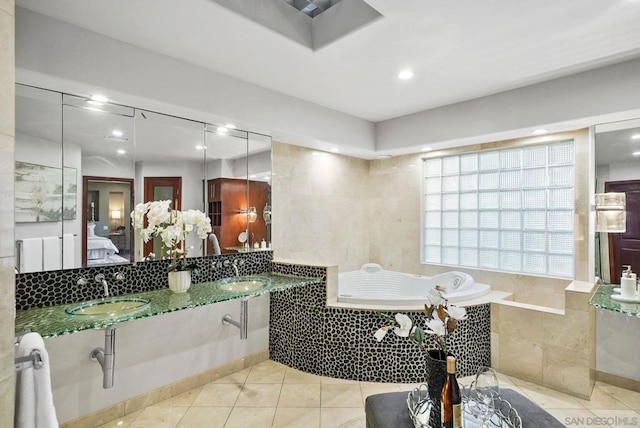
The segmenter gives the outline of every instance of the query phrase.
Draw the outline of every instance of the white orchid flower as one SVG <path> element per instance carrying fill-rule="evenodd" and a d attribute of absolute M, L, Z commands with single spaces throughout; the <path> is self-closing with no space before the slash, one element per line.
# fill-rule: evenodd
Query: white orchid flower
<path fill-rule="evenodd" d="M 428 329 L 424 333 L 440 336 L 444 336 L 446 332 L 446 327 L 444 323 L 440 319 L 436 318 L 435 319 L 431 319 L 426 322 Z"/>
<path fill-rule="evenodd" d="M 465 308 L 456 306 L 454 305 L 449 305 L 445 310 L 450 317 L 456 320 L 463 320 L 467 319 L 467 316 Z"/>
<path fill-rule="evenodd" d="M 394 332 L 397 336 L 404 337 L 408 337 L 412 330 L 413 324 L 411 320 L 407 315 L 399 313 L 395 315 L 395 319 L 398 324 L 398 326 L 394 328 Z"/>
<path fill-rule="evenodd" d="M 374 338 L 379 342 L 381 342 L 386 335 L 388 330 L 388 327 L 384 326 L 379 329 L 378 329 L 374 335 Z"/>
<path fill-rule="evenodd" d="M 429 305 L 437 307 L 441 305 L 446 305 L 446 300 L 439 291 L 434 288 L 433 288 L 428 291 L 427 296 L 427 300 L 429 301 Z"/>

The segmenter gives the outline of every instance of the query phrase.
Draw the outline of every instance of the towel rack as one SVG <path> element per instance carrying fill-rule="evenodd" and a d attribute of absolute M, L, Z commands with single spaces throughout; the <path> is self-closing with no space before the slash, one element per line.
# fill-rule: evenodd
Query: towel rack
<path fill-rule="evenodd" d="M 29 368 L 33 368 L 37 370 L 43 368 L 43 361 L 40 352 L 37 350 L 33 350 L 28 356 L 20 357 L 14 359 L 14 363 L 15 371 L 21 371 Z"/>

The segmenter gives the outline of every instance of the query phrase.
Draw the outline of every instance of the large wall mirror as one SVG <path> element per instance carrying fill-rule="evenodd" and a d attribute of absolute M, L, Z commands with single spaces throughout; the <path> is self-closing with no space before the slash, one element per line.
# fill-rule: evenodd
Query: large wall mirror
<path fill-rule="evenodd" d="M 630 265 L 635 273 L 640 271 L 640 119 L 623 121 L 604 124 L 596 126 L 595 132 L 596 193 L 615 192 L 624 192 L 626 196 L 626 231 L 622 233 L 596 233 L 595 245 L 596 259 L 596 275 L 608 283 L 620 284 L 621 273 L 624 265 Z"/>
<path fill-rule="evenodd" d="M 235 129 L 232 125 L 220 126 L 115 104 L 99 103 L 85 98 L 16 84 L 16 142 L 15 217 L 17 269 L 22 273 L 139 262 L 147 259 L 151 252 L 160 258 L 162 251 L 160 243 L 152 241 L 144 244 L 132 228 L 129 215 L 135 204 L 151 200 L 171 199 L 176 209 L 197 209 L 205 212 L 212 221 L 213 233 L 204 242 L 191 233 L 186 244 L 188 257 L 236 252 L 259 251 L 271 248 L 271 137 Z"/>

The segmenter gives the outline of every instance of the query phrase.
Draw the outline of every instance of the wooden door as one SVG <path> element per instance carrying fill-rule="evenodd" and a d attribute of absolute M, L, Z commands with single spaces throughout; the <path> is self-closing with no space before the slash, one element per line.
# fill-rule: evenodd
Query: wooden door
<path fill-rule="evenodd" d="M 172 199 L 172 209 L 181 210 L 181 195 L 182 177 L 144 177 L 144 202 Z M 146 257 L 151 252 L 155 253 L 160 258 L 162 242 L 160 238 L 155 238 L 144 244 L 144 250 L 143 257 Z"/>
<path fill-rule="evenodd" d="M 609 233 L 609 245 L 610 277 L 611 283 L 619 283 L 624 264 L 625 265 L 630 265 L 633 271 L 640 274 L 640 180 L 627 181 L 605 182 L 605 192 L 624 192 L 626 195 L 626 233 Z"/>

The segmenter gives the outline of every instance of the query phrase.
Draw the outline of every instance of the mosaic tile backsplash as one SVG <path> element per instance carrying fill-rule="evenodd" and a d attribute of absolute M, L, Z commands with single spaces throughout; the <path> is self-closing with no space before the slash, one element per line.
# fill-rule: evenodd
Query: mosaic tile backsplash
<path fill-rule="evenodd" d="M 161 260 L 134 264 L 106 266 L 66 270 L 18 274 L 16 278 L 16 310 L 24 310 L 85 301 L 103 297 L 103 287 L 94 280 L 96 274 L 104 274 L 108 282 L 111 295 L 115 296 L 139 292 L 151 291 L 168 287 L 167 271 L 169 260 Z M 223 267 L 224 260 L 232 261 L 237 259 L 241 261 L 238 266 L 240 275 L 250 275 L 271 271 L 273 255 L 271 250 L 239 254 L 228 254 L 188 259 L 198 264 L 199 274 L 192 279 L 194 283 L 208 282 L 236 275 L 233 266 Z M 116 281 L 113 276 L 117 273 L 123 273 L 126 278 L 122 281 Z M 87 279 L 87 284 L 82 286 L 77 284 L 80 278 Z"/>

